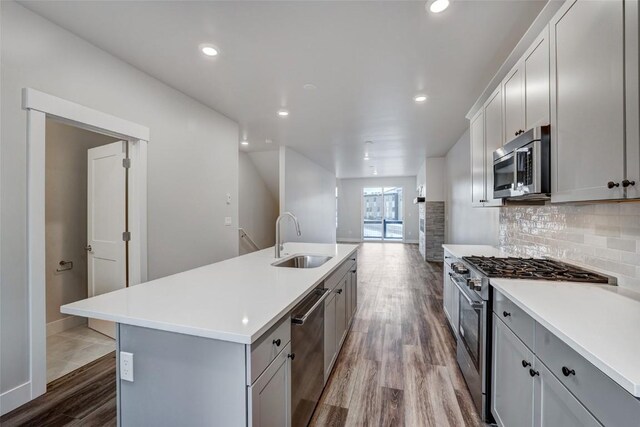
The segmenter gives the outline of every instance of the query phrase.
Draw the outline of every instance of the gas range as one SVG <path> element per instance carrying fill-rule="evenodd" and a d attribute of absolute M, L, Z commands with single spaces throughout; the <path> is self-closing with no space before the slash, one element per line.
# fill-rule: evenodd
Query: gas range
<path fill-rule="evenodd" d="M 461 260 L 452 264 L 452 269 L 459 281 L 463 280 L 469 289 L 477 293 L 486 301 L 489 297 L 489 278 L 528 279 L 532 280 L 565 281 L 615 285 L 617 280 L 613 277 L 608 276 L 579 267 L 558 261 L 549 259 L 506 257 L 465 256 Z"/>

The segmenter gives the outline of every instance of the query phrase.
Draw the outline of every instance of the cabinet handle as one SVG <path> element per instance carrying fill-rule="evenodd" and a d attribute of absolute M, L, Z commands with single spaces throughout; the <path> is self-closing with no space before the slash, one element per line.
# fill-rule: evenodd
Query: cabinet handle
<path fill-rule="evenodd" d="M 562 368 L 562 372 L 565 377 L 567 377 L 571 375 L 575 375 L 575 371 L 574 369 L 570 369 L 564 366 Z"/>
<path fill-rule="evenodd" d="M 514 136 L 518 136 L 519 132 L 517 130 L 514 134 Z"/>
<path fill-rule="evenodd" d="M 630 181 L 626 179 L 625 178 L 622 182 L 622 186 L 625 188 L 629 187 L 630 186 L 635 186 L 636 182 L 634 181 Z"/>
<path fill-rule="evenodd" d="M 344 289 L 340 289 L 336 290 L 337 295 L 338 294 L 341 294 L 343 290 Z"/>
<path fill-rule="evenodd" d="M 607 183 L 607 187 L 610 189 L 613 189 L 615 187 L 619 187 L 620 184 L 612 181 L 610 181 Z"/>
<path fill-rule="evenodd" d="M 535 376 L 539 375 L 539 372 L 534 370 L 535 369 L 529 369 L 529 373 L 531 377 L 535 377 Z"/>
<path fill-rule="evenodd" d="M 275 339 L 274 341 L 273 339 L 273 344 L 277 346 L 278 348 L 281 344 L 281 339 Z"/>
<path fill-rule="evenodd" d="M 295 358 L 295 353 L 290 353 L 292 354 L 288 354 L 287 357 L 291 359 L 293 361 Z"/>
<path fill-rule="evenodd" d="M 522 364 L 523 368 L 528 368 L 526 367 L 531 366 L 531 363 L 526 361 L 527 360 L 522 360 Z"/>
<path fill-rule="evenodd" d="M 503 316 L 506 317 L 512 316 L 511 315 L 511 313 L 506 311 L 503 311 Z"/>

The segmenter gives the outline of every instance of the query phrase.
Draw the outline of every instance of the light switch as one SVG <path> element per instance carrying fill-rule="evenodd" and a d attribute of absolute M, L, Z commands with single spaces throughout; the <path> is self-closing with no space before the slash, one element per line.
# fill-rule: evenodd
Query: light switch
<path fill-rule="evenodd" d="M 232 224 L 232 217 L 225 217 L 225 226 L 231 226 Z"/>

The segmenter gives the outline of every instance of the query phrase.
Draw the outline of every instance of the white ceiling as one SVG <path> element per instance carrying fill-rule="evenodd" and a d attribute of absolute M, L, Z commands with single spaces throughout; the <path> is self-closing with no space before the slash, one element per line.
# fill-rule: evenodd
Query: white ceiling
<path fill-rule="evenodd" d="M 415 175 L 425 156 L 443 156 L 467 127 L 465 114 L 544 5 L 546 1 L 455 1 L 440 15 L 425 13 L 424 2 L 376 1 L 309 1 L 275 2 L 266 1 L 192 2 L 173 1 L 111 2 L 26 1 L 20 3 L 129 63 L 238 122 L 251 151 L 274 149 L 279 145 L 289 145 L 343 178 L 370 176 L 374 164 L 380 176 Z M 200 43 L 213 43 L 222 53 L 216 58 L 204 58 L 197 48 Z M 412 99 L 417 92 L 429 95 L 426 103 L 417 106 Z M 369 161 L 363 160 L 366 140 L 373 141 Z M 280 119 L 275 112 L 282 107 L 290 110 L 290 117 Z M 317 90 L 304 90 L 307 82 L 317 86 Z"/>

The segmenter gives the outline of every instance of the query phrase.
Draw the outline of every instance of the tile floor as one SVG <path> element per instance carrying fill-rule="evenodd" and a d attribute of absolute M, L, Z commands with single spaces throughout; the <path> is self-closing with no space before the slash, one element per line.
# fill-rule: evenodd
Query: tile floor
<path fill-rule="evenodd" d="M 114 340 L 91 329 L 86 325 L 82 325 L 47 337 L 47 382 L 50 382 L 115 350 L 115 342 Z"/>

